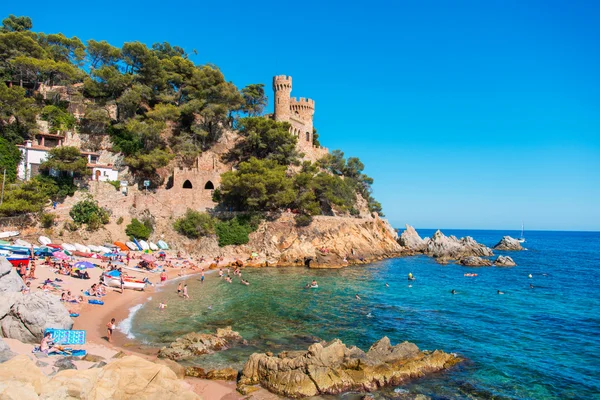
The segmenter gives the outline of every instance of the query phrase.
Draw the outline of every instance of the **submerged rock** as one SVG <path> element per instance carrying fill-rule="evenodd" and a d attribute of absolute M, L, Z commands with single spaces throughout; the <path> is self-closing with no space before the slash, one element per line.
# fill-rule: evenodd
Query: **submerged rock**
<path fill-rule="evenodd" d="M 517 251 L 524 250 L 519 241 L 509 236 L 504 236 L 494 247 L 494 249 L 498 250 L 511 251 Z"/>
<path fill-rule="evenodd" d="M 285 352 L 276 357 L 260 353 L 252 354 L 244 367 L 238 383 L 238 392 L 248 393 L 249 387 L 258 384 L 276 394 L 292 397 L 302 397 L 340 393 L 353 390 L 364 391 L 372 391 L 387 385 L 398 385 L 412 378 L 422 377 L 426 374 L 448 368 L 460 361 L 457 356 L 439 351 L 430 352 L 420 351 L 415 344 L 407 342 L 392 346 L 388 338 L 384 337 L 373 345 L 367 353 L 356 347 L 348 347 L 337 339 L 327 343 L 317 343 L 310 346 L 306 352 Z"/>
<path fill-rule="evenodd" d="M 498 266 L 502 266 L 509 267 L 516 266 L 516 264 L 512 258 L 508 256 L 498 256 L 498 258 L 494 261 L 494 265 Z"/>
<path fill-rule="evenodd" d="M 492 266 L 492 262 L 490 260 L 475 256 L 467 256 L 469 257 L 462 258 L 459 262 L 459 264 L 466 266 L 478 267 L 479 266 Z"/>
<path fill-rule="evenodd" d="M 215 334 L 209 334 L 192 332 L 181 337 L 167 347 L 163 347 L 159 352 L 158 356 L 162 358 L 168 358 L 175 361 L 227 349 L 236 344 L 244 342 L 241 336 L 238 332 L 232 331 L 231 326 L 224 329 L 218 328 Z"/>

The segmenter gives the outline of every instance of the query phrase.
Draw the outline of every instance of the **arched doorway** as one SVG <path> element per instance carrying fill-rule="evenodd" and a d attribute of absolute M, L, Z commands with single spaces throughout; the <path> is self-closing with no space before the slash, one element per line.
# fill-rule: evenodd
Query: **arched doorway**
<path fill-rule="evenodd" d="M 101 172 L 100 170 L 96 170 L 95 173 L 95 180 L 98 181 L 100 180 Z"/>
<path fill-rule="evenodd" d="M 210 181 L 208 181 L 205 185 L 204 189 L 209 190 L 214 190 L 214 184 Z"/>
<path fill-rule="evenodd" d="M 183 184 L 182 188 L 183 187 L 185 189 L 192 189 L 192 185 L 190 181 L 188 180 L 186 180 Z"/>

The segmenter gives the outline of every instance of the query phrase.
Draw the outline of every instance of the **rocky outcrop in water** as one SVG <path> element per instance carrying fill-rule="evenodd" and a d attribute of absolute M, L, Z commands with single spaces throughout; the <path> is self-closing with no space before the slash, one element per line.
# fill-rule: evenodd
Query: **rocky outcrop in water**
<path fill-rule="evenodd" d="M 9 292 L 20 292 L 25 286 L 23 281 L 14 268 L 10 262 L 3 257 L 0 257 L 0 293 Z"/>
<path fill-rule="evenodd" d="M 251 385 L 260 385 L 272 392 L 283 396 L 294 397 L 302 397 L 340 393 L 353 390 L 364 391 L 372 391 L 387 385 L 398 385 L 412 378 L 417 378 L 452 366 L 461 360 L 456 356 L 437 350 L 433 352 L 420 351 L 416 345 L 405 342 L 392 347 L 388 338 L 384 337 L 373 345 L 367 353 L 356 347 L 348 347 L 337 339 L 327 343 L 317 343 L 310 346 L 307 351 L 284 352 L 276 356 L 258 353 L 252 354 L 244 367 L 238 383 L 238 391 L 249 394 Z"/>
<path fill-rule="evenodd" d="M 504 236 L 494 247 L 495 250 L 512 251 L 517 251 L 524 250 L 519 241 L 509 236 Z"/>
<path fill-rule="evenodd" d="M 458 263 L 461 265 L 475 267 L 486 266 L 490 266 L 493 264 L 490 260 L 475 256 L 469 256 L 461 259 Z"/>
<path fill-rule="evenodd" d="M 471 237 L 467 236 L 459 239 L 452 235 L 450 236 L 445 236 L 439 229 L 427 242 L 427 244 L 423 253 L 432 257 L 447 260 L 459 260 L 469 256 L 484 257 L 493 256 L 493 251 L 486 246 L 478 243 Z"/>
<path fill-rule="evenodd" d="M 73 323 L 68 312 L 57 297 L 48 293 L 42 292 L 34 292 L 29 294 L 15 293 L 6 293 L 0 294 L 0 326 L 2 337 L 12 338 L 27 343 L 39 343 L 43 336 L 44 331 L 48 328 L 65 329 L 72 329 Z"/>
<path fill-rule="evenodd" d="M 496 266 L 509 267 L 516 266 L 516 264 L 512 258 L 508 256 L 498 256 L 498 258 L 494 261 L 494 265 Z"/>
<path fill-rule="evenodd" d="M 185 388 L 174 372 L 166 366 L 153 363 L 136 356 L 129 356 L 116 360 L 101 368 L 95 368 L 84 370 L 66 370 L 60 371 L 51 378 L 45 376 L 30 358 L 24 355 L 20 355 L 0 365 L 0 399 L 75 399 L 98 400 L 110 399 L 175 400 L 197 400 L 201 399 L 198 395 Z"/>
<path fill-rule="evenodd" d="M 421 238 L 413 227 L 407 224 L 406 224 L 404 232 L 400 236 L 398 241 L 400 245 L 404 247 L 410 251 L 419 252 L 424 251 L 427 245 L 427 241 Z"/>
<path fill-rule="evenodd" d="M 211 334 L 191 332 L 179 338 L 168 346 L 162 348 L 159 352 L 158 356 L 162 358 L 167 358 L 175 361 L 211 353 L 218 351 L 227 349 L 237 344 L 243 343 L 243 339 L 239 333 L 232 330 L 230 326 L 224 329 L 218 328 L 215 334 Z"/>

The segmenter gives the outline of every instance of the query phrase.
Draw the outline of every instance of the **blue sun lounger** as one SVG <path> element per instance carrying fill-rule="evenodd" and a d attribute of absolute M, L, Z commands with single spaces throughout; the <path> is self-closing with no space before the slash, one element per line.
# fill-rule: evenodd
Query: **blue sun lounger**
<path fill-rule="evenodd" d="M 84 345 L 86 341 L 86 330 L 67 330 L 47 328 L 44 334 L 51 333 L 52 335 L 52 341 L 54 342 L 54 346 L 77 345 Z M 48 353 L 49 355 L 78 356 L 86 356 L 86 351 L 81 349 L 63 348 L 59 352 L 58 350 Z"/>

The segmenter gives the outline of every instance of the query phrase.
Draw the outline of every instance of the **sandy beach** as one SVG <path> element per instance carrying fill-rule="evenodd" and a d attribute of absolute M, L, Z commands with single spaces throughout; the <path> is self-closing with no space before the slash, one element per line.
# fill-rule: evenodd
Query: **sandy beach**
<path fill-rule="evenodd" d="M 83 347 L 89 354 L 102 357 L 108 362 L 116 355 L 121 352 L 127 355 L 136 355 L 152 361 L 157 358 L 158 348 L 146 346 L 128 338 L 126 334 L 117 329 L 113 333 L 112 340 L 108 343 L 106 324 L 114 317 L 117 325 L 130 316 L 130 308 L 143 303 L 155 292 L 156 285 L 164 285 L 181 277 L 200 273 L 202 267 L 208 275 L 211 261 L 196 263 L 194 268 L 190 268 L 193 262 L 182 257 L 177 258 L 172 252 L 167 252 L 167 259 L 176 267 L 163 267 L 167 272 L 167 282 L 160 283 L 160 273 L 148 273 L 126 269 L 123 270 L 128 276 L 137 279 L 147 278 L 150 283 L 143 291 L 125 289 L 124 294 L 117 288 L 106 287 L 107 294 L 102 297 L 103 305 L 89 304 L 84 294 L 94 283 L 98 283 L 108 263 L 97 259 L 76 257 L 75 261 L 85 260 L 97 265 L 99 267 L 86 269 L 91 279 L 81 279 L 58 274 L 50 266 L 43 264 L 43 260 L 36 260 L 35 279 L 30 279 L 32 292 L 43 290 L 42 286 L 45 281 L 52 281 L 52 289 L 46 290 L 60 298 L 63 292 L 70 291 L 73 297 L 84 296 L 84 301 L 80 303 L 64 302 L 68 311 L 80 315 L 73 318 L 73 329 L 86 330 L 86 343 Z M 236 382 L 216 381 L 185 377 L 184 384 L 207 400 L 225 399 L 230 400 L 243 398 L 236 390 Z M 38 354 L 31 353 L 34 345 L 22 343 L 13 339 L 4 339 L 14 353 L 27 355 L 35 361 L 40 361 L 42 371 L 49 375 L 55 371 L 54 363 L 62 357 L 43 357 L 43 362 Z M 73 362 L 79 370 L 93 367 L 93 362 L 79 360 Z M 224 265 L 235 260 L 226 258 L 219 265 Z M 140 259 L 130 261 L 131 266 L 136 264 Z M 262 397 L 270 397 L 266 391 Z"/>

